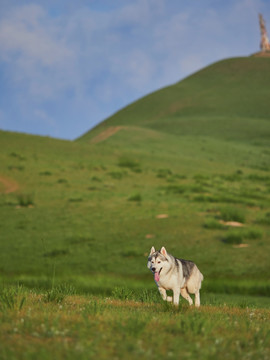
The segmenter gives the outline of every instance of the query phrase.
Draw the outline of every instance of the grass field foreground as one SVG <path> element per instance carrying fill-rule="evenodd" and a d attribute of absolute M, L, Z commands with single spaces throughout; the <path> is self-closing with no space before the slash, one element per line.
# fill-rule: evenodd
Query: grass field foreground
<path fill-rule="evenodd" d="M 90 296 L 67 295 L 62 293 L 63 298 L 55 297 L 48 299 L 48 293 L 38 293 L 20 288 L 16 288 L 12 294 L 9 289 L 8 301 L 1 298 L 0 319 L 0 357 L 4 360 L 20 359 L 24 360 L 33 359 L 90 359 L 94 358 L 105 359 L 111 358 L 116 359 L 158 359 L 162 357 L 173 359 L 192 359 L 196 358 L 205 359 L 268 359 L 270 354 L 270 325 L 269 321 L 270 309 L 257 308 L 239 304 L 235 299 L 228 305 L 204 305 L 198 309 L 181 303 L 179 309 L 167 303 L 149 299 L 142 301 L 125 299 L 119 300 L 119 288 L 114 297 L 109 298 Z"/>

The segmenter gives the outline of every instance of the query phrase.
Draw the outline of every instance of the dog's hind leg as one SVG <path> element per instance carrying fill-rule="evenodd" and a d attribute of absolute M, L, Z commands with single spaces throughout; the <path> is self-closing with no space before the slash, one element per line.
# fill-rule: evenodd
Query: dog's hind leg
<path fill-rule="evenodd" d="M 173 301 L 174 305 L 177 305 L 175 306 L 179 305 L 179 301 L 180 293 L 179 288 L 175 289 L 173 289 Z"/>
<path fill-rule="evenodd" d="M 191 305 L 193 304 L 193 300 L 192 299 L 188 293 L 186 288 L 181 288 L 181 291 L 180 289 L 182 297 L 188 301 L 190 306 Z"/>
<path fill-rule="evenodd" d="M 200 306 L 200 294 L 198 289 L 195 293 L 195 306 L 198 307 Z"/>

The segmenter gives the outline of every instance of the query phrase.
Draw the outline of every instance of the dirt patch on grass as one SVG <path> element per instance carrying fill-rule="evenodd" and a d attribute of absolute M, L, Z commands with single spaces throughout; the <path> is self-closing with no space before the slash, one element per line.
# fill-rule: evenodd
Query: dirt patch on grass
<path fill-rule="evenodd" d="M 7 194 L 17 191 L 19 189 L 19 185 L 13 180 L 2 176 L 0 174 L 0 181 L 4 186 L 4 190 L 0 191 L 1 192 Z"/>
<path fill-rule="evenodd" d="M 242 243 L 242 244 L 232 246 L 235 248 L 244 248 L 249 247 L 249 244 Z"/>
<path fill-rule="evenodd" d="M 103 141 L 110 137 L 116 133 L 124 127 L 120 126 L 112 126 L 110 127 L 109 127 L 105 130 L 93 138 L 92 138 L 90 142 L 93 144 L 95 144 Z"/>
<path fill-rule="evenodd" d="M 167 214 L 160 214 L 155 216 L 157 217 L 155 218 L 160 219 L 164 219 L 169 217 L 169 215 Z"/>
<path fill-rule="evenodd" d="M 233 221 L 226 221 L 228 222 L 221 220 L 218 222 L 226 226 L 235 227 L 243 227 L 244 225 L 244 224 L 239 222 Z"/>

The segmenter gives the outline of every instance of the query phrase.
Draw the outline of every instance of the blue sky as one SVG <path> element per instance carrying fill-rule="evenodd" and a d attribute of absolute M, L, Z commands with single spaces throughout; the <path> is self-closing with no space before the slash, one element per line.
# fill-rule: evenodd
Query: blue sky
<path fill-rule="evenodd" d="M 249 55 L 259 50 L 260 37 L 258 17 L 260 11 L 263 15 L 270 36 L 270 0 L 89 0 L 40 0 L 35 1 L 21 0 L 0 0 L 0 129 L 73 140 L 121 108 L 143 96 L 160 88 L 176 82 L 209 64 L 224 58 Z"/>

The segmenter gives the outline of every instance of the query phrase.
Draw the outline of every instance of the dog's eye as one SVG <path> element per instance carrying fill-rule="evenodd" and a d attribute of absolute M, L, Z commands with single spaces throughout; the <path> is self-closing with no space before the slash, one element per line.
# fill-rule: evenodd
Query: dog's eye
<path fill-rule="evenodd" d="M 162 262 L 160 261 L 158 261 L 158 264 Z"/>

